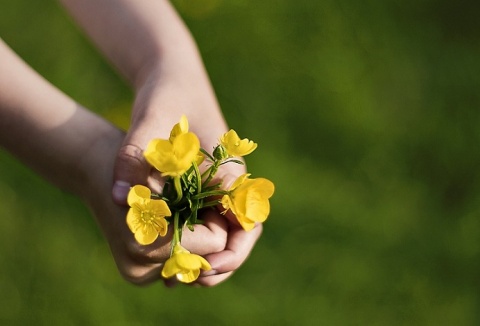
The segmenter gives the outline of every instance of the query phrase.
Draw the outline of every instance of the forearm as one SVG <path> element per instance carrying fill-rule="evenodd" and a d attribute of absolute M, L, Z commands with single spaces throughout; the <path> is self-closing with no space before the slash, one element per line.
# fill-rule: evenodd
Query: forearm
<path fill-rule="evenodd" d="M 180 68 L 194 74 L 204 74 L 202 63 L 195 44 L 188 30 L 171 5 L 168 0 L 59 0 L 65 7 L 98 47 L 136 89 L 141 87 L 152 71 L 157 70 L 163 74 L 174 74 Z"/>
<path fill-rule="evenodd" d="M 166 137 L 171 125 L 179 120 L 181 113 L 187 114 L 192 122 L 192 130 L 198 133 L 201 139 L 211 139 L 209 133 L 218 134 L 227 128 L 219 108 L 216 98 L 195 43 L 188 30 L 169 2 L 164 0 L 60 0 L 94 42 L 116 67 L 135 86 L 136 98 L 132 112 L 132 129 L 136 132 L 127 134 L 127 141 L 144 148 L 149 140 L 156 137 Z M 208 143 L 204 146 L 213 146 Z"/>
<path fill-rule="evenodd" d="M 30 68 L 0 40 L 0 146 L 6 149 L 27 165 L 56 185 L 75 194 L 81 194 L 82 188 L 81 184 L 85 181 L 85 170 L 82 165 L 88 158 L 88 152 L 97 139 L 113 129 L 96 116 L 77 105 L 74 101 L 54 87 Z"/>

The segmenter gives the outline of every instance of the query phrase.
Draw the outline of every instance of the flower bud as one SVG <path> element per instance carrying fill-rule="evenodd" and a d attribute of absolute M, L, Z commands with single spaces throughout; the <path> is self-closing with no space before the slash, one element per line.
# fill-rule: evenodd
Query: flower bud
<path fill-rule="evenodd" d="M 228 154 L 224 146 L 223 145 L 219 145 L 214 149 L 213 154 L 214 158 L 218 160 L 222 161 L 228 158 Z"/>

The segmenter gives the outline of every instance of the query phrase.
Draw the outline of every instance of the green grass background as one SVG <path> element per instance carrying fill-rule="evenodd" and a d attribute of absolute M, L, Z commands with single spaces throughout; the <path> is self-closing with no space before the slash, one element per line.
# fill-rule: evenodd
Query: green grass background
<path fill-rule="evenodd" d="M 178 0 L 174 2 L 196 38 L 227 119 L 233 128 L 259 143 L 259 149 L 247 159 L 252 174 L 272 179 L 277 186 L 264 234 L 247 262 L 229 281 L 209 290 L 184 287 L 165 289 L 161 284 L 139 289 L 120 278 L 106 244 L 89 213 L 79 200 L 50 186 L 6 153 L 0 150 L 0 325 L 461 325 L 480 324 L 480 108 L 480 2 L 435 0 L 324 0 L 320 1 Z M 0 7 L 0 36 L 43 76 L 84 105 L 122 126 L 126 125 L 133 94 L 53 1 L 2 0 Z"/>

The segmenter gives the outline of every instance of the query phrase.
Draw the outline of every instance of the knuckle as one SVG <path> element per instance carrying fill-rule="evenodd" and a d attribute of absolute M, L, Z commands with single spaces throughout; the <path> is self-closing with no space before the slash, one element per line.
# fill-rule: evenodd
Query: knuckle
<path fill-rule="evenodd" d="M 146 261 L 150 259 L 152 255 L 152 250 L 148 247 L 140 244 L 136 241 L 128 241 L 126 244 L 126 249 L 127 255 L 136 261 Z"/>
<path fill-rule="evenodd" d="M 139 147 L 135 145 L 129 144 L 125 145 L 123 145 L 119 150 L 117 156 L 118 160 L 125 163 L 138 165 L 142 165 L 146 164 L 146 162 L 143 155 L 143 150 Z"/>
<path fill-rule="evenodd" d="M 242 265 L 244 261 L 247 258 L 245 258 L 238 254 L 234 254 L 234 256 L 231 265 L 230 264 L 231 271 L 235 271 L 239 269 Z"/>
<path fill-rule="evenodd" d="M 158 240 L 151 245 L 142 245 L 133 239 L 125 242 L 125 252 L 128 257 L 133 261 L 137 262 L 141 264 L 150 264 L 164 262 L 169 257 L 170 253 L 170 247 L 163 244 L 163 242 Z M 167 239 L 166 243 L 171 243 Z"/>
<path fill-rule="evenodd" d="M 119 272 L 123 279 L 130 283 L 134 285 L 141 286 L 151 283 L 160 278 L 160 275 L 158 271 L 159 265 L 153 265 L 149 264 L 145 265 L 139 263 L 130 257 L 126 256 L 128 257 L 124 257 L 119 261 L 117 261 L 117 268 Z"/>
<path fill-rule="evenodd" d="M 227 240 L 226 236 L 222 237 L 217 237 L 212 237 L 209 242 L 210 250 L 213 253 L 215 253 L 223 251 L 226 247 Z"/>
<path fill-rule="evenodd" d="M 146 270 L 138 268 L 133 267 L 129 267 L 129 268 L 120 269 L 120 273 L 124 279 L 125 280 L 134 285 L 141 286 L 146 284 L 147 283 L 146 278 L 147 280 L 148 273 Z"/>
<path fill-rule="evenodd" d="M 129 257 L 135 257 L 140 256 L 142 251 L 143 251 L 142 246 L 138 242 L 134 241 L 127 241 L 125 245 L 127 254 Z"/>

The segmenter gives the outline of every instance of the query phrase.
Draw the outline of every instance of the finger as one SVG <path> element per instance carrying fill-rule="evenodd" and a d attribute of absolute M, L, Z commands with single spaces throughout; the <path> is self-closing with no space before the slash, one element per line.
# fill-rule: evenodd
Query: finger
<path fill-rule="evenodd" d="M 227 232 L 228 226 L 225 218 L 213 209 L 209 209 L 202 216 L 204 224 L 195 225 L 193 232 L 186 228 L 182 231 L 182 237 L 181 242 L 183 247 L 195 254 L 203 256 L 207 254 L 219 252 L 225 249 L 227 241 Z M 148 245 L 141 245 L 134 239 L 134 235 L 130 232 L 126 236 L 125 242 L 126 244 L 126 251 L 129 257 L 138 264 L 145 265 L 163 263 L 170 257 L 171 247 L 171 241 L 173 234 L 173 228 L 170 227 L 164 237 L 158 237 L 156 241 Z"/>
<path fill-rule="evenodd" d="M 201 214 L 201 219 L 203 220 L 203 224 L 195 225 L 193 232 L 186 229 L 183 231 L 182 240 L 182 244 L 186 249 L 195 254 L 203 256 L 207 254 L 220 252 L 225 249 L 227 243 L 228 229 L 226 218 L 213 209 L 204 209 Z"/>
<path fill-rule="evenodd" d="M 159 236 L 152 244 L 146 245 L 141 244 L 134 238 L 134 234 L 128 230 L 129 234 L 124 237 L 126 238 L 122 241 L 125 243 L 125 251 L 130 259 L 136 263 L 140 265 L 145 265 L 145 266 L 153 264 L 164 263 L 170 256 L 171 249 L 170 246 L 171 240 L 173 236 L 173 230 L 169 228 L 166 235 L 162 237 Z"/>
<path fill-rule="evenodd" d="M 245 173 L 246 173 L 246 169 L 244 165 L 234 163 L 230 163 L 221 166 L 212 181 L 211 184 L 221 183 L 221 188 L 224 190 L 229 190 L 232 185 L 237 178 Z"/>
<path fill-rule="evenodd" d="M 130 187 L 137 184 L 146 185 L 148 177 L 150 173 L 150 168 L 143 155 L 143 150 L 138 146 L 127 143 L 122 146 L 118 152 L 114 167 L 114 184 L 112 190 L 112 196 L 115 203 L 121 205 L 127 205 L 127 198 Z"/>
<path fill-rule="evenodd" d="M 211 274 L 219 274 L 232 272 L 239 268 L 249 256 L 254 246 L 262 232 L 262 224 L 257 224 L 252 230 L 247 232 L 240 227 L 234 224 L 230 224 L 229 235 L 226 248 L 220 252 L 207 255 L 205 257 L 210 264 L 213 270 L 208 273 Z"/>
<path fill-rule="evenodd" d="M 195 231 L 184 230 L 184 235 L 182 238 L 182 244 L 185 248 L 193 253 L 200 255 L 203 255 L 214 252 L 219 252 L 225 248 L 227 239 L 227 231 L 228 227 L 224 217 L 214 210 L 206 210 L 202 215 L 202 219 L 204 220 L 204 224 L 195 226 Z M 173 277 L 168 279 L 164 279 L 164 285 L 167 287 L 175 287 L 178 283 L 177 278 Z M 220 280 L 217 281 L 213 278 L 206 279 L 197 284 L 208 286 L 216 284 L 220 282 Z M 222 276 L 217 279 L 225 279 L 229 276 Z"/>
<path fill-rule="evenodd" d="M 148 285 L 161 279 L 161 271 L 163 267 L 163 264 L 140 265 L 135 262 L 131 262 L 131 263 L 127 265 L 117 266 L 120 272 L 124 279 L 136 285 L 143 286 Z"/>
<path fill-rule="evenodd" d="M 234 272 L 226 272 L 228 273 L 216 274 L 217 275 L 203 276 L 202 275 L 197 279 L 196 283 L 202 286 L 211 287 L 215 286 L 221 283 L 230 277 L 233 273 Z"/>

